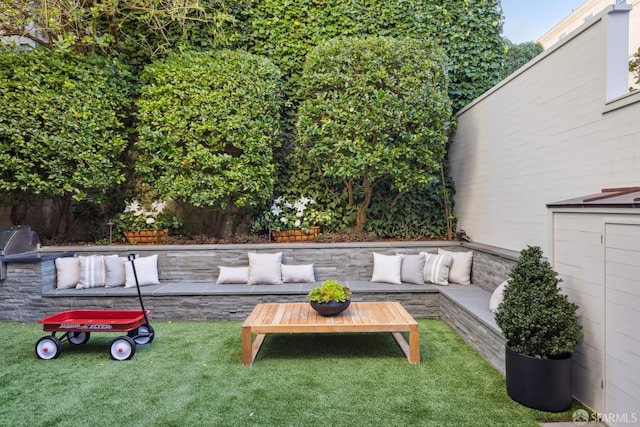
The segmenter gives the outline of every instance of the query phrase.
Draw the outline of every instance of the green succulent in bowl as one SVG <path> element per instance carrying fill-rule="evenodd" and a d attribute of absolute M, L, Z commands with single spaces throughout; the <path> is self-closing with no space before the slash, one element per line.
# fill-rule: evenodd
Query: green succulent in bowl
<path fill-rule="evenodd" d="M 343 302 L 349 300 L 351 295 L 351 292 L 348 286 L 340 284 L 337 280 L 328 280 L 323 282 L 321 287 L 315 286 L 306 297 L 311 301 L 320 302 L 322 303 L 332 301 Z"/>

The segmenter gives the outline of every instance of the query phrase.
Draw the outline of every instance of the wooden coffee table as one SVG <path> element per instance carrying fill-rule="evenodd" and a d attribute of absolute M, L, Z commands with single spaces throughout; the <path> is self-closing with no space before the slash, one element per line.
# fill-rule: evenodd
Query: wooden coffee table
<path fill-rule="evenodd" d="M 246 366 L 252 365 L 258 353 L 266 335 L 271 333 L 341 333 L 382 332 L 391 332 L 410 363 L 416 364 L 420 363 L 419 334 L 418 322 L 397 302 L 352 302 L 348 309 L 338 315 L 330 317 L 324 317 L 319 315 L 310 307 L 309 303 L 272 303 L 258 304 L 249 315 L 242 326 L 242 363 Z M 409 340 L 408 344 L 401 332 L 409 332 Z M 255 341 L 251 338 L 256 334 Z"/>

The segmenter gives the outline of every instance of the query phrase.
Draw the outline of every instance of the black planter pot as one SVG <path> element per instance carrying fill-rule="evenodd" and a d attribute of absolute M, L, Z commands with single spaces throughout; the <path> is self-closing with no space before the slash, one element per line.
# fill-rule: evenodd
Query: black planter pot
<path fill-rule="evenodd" d="M 572 401 L 572 356 L 568 353 L 564 356 L 546 359 L 539 359 L 513 351 L 507 342 L 505 347 L 506 375 L 506 383 L 508 395 L 514 400 L 530 408 L 551 412 L 562 412 L 570 409 Z"/>
<path fill-rule="evenodd" d="M 336 315 L 347 309 L 350 304 L 350 300 L 347 300 L 343 302 L 332 301 L 326 302 L 322 302 L 310 301 L 311 307 L 315 310 L 321 315 L 327 317 Z"/>

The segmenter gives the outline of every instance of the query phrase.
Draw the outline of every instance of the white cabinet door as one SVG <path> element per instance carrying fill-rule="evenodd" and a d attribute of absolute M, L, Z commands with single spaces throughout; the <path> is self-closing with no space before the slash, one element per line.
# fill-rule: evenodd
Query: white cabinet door
<path fill-rule="evenodd" d="M 609 426 L 640 425 L 640 224 L 606 223 L 605 228 L 605 381 L 604 387 L 605 395 L 605 421 Z"/>

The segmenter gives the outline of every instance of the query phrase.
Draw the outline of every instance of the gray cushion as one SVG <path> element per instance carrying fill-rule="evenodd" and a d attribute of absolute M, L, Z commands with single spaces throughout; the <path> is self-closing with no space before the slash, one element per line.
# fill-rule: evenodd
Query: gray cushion
<path fill-rule="evenodd" d="M 424 284 L 424 277 L 425 255 L 403 255 L 402 263 L 401 268 L 401 279 L 403 283 Z"/>
<path fill-rule="evenodd" d="M 105 287 L 117 287 L 124 286 L 126 281 L 125 261 L 128 259 L 124 257 L 119 257 L 104 257 L 105 273 Z"/>

